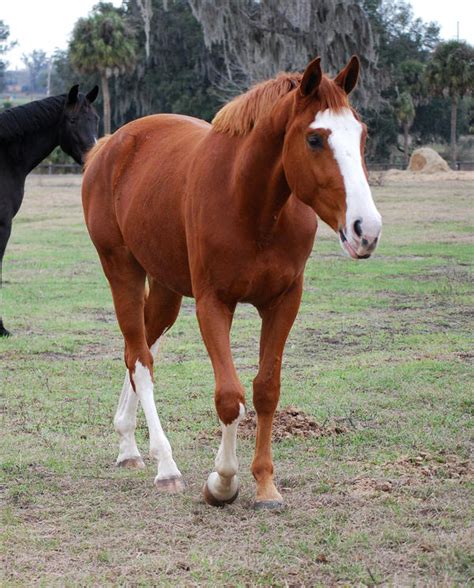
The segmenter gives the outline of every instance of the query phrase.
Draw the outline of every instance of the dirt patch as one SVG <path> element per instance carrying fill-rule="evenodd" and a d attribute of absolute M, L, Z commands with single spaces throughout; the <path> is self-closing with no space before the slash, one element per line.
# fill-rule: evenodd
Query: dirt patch
<path fill-rule="evenodd" d="M 395 461 L 386 463 L 381 466 L 380 476 L 359 476 L 349 481 L 349 486 L 347 490 L 347 481 L 344 486 L 343 494 L 349 494 L 357 498 L 374 498 L 397 491 L 403 487 L 415 487 L 434 479 L 441 479 L 462 482 L 473 480 L 474 471 L 472 462 L 462 459 L 456 455 L 433 455 L 426 452 L 420 452 L 415 456 L 402 456 Z"/>
<path fill-rule="evenodd" d="M 272 440 L 278 442 L 286 439 L 301 438 L 315 438 L 340 435 L 348 432 L 355 427 L 350 418 L 342 417 L 336 417 L 328 419 L 321 424 L 317 422 L 314 418 L 293 406 L 289 406 L 276 412 L 274 417 L 273 426 L 273 433 Z M 256 431 L 256 421 L 257 419 L 255 410 L 247 410 L 246 415 L 239 425 L 238 432 L 239 438 L 246 439 L 255 439 Z M 201 432 L 198 436 L 199 439 L 206 440 L 217 437 L 221 438 L 221 430 L 217 429 L 212 433 Z"/>
<path fill-rule="evenodd" d="M 453 479 L 472 479 L 474 474 L 473 463 L 469 460 L 464 460 L 456 455 L 435 455 L 424 452 L 420 452 L 415 457 L 403 456 L 392 463 L 387 463 L 386 465 L 401 475 L 406 475 L 418 477 Z"/>
<path fill-rule="evenodd" d="M 384 493 L 390 493 L 400 483 L 396 484 L 392 480 L 381 478 L 359 477 L 351 481 L 351 485 L 350 494 L 356 497 L 374 497 Z"/>
<path fill-rule="evenodd" d="M 348 419 L 333 419 L 322 424 L 318 423 L 314 418 L 306 414 L 293 406 L 289 406 L 275 413 L 273 427 L 273 440 L 276 441 L 298 437 L 303 438 L 332 436 L 346 433 L 350 430 L 345 421 Z M 254 438 L 256 430 L 256 415 L 255 411 L 249 410 L 239 426 L 239 435 L 243 438 Z"/>

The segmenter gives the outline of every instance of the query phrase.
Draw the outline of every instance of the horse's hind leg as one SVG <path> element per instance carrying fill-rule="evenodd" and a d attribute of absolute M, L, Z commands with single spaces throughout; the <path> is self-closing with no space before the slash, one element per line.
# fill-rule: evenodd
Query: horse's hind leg
<path fill-rule="evenodd" d="M 128 370 L 127 369 L 114 420 L 114 427 L 120 438 L 119 450 L 119 454 L 116 461 L 116 466 L 136 469 L 140 469 L 145 467 L 135 440 L 136 418 L 138 403 L 138 395 L 133 391 Z"/>
<path fill-rule="evenodd" d="M 143 269 L 125 247 L 117 247 L 106 253 L 99 252 L 104 271 L 111 286 L 117 318 L 125 340 L 125 360 L 133 387 L 143 407 L 150 435 L 150 453 L 158 462 L 158 471 L 155 481 L 157 488 L 171 492 L 183 489 L 182 477 L 173 459 L 170 445 L 162 429 L 153 396 L 153 357 L 148 346 L 145 329 L 145 273 Z M 136 410 L 136 403 L 128 389 L 124 410 L 128 417 L 127 435 L 133 434 L 134 415 Z"/>
<path fill-rule="evenodd" d="M 115 428 L 120 437 L 119 455 L 116 462 L 117 466 L 131 468 L 143 468 L 144 464 L 137 447 L 135 438 L 136 418 L 138 403 L 138 397 L 132 387 L 128 370 L 127 370 L 114 421 Z M 162 287 L 150 279 L 150 291 L 145 303 L 145 322 L 147 343 L 155 361 L 160 338 L 164 331 L 169 329 L 175 321 L 179 312 L 182 297 Z M 158 449 L 150 448 L 151 453 L 157 453 Z"/>
<path fill-rule="evenodd" d="M 11 233 L 12 221 L 11 215 L 5 214 L 3 210 L 0 210 L 0 299 L 2 295 L 1 289 L 2 287 L 2 281 L 3 259 L 6 248 L 7 243 L 9 239 Z M 3 321 L 0 315 L 0 337 L 7 337 L 11 334 L 4 326 Z"/>

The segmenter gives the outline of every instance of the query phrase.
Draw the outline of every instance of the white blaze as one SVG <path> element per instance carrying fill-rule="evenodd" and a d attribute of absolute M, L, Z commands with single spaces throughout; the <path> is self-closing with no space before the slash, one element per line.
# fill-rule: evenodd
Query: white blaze
<path fill-rule="evenodd" d="M 362 165 L 361 146 L 362 125 L 354 116 L 350 108 L 345 108 L 338 111 L 328 109 L 318 112 L 310 128 L 317 129 L 324 129 L 330 131 L 328 143 L 332 150 L 342 176 L 346 193 L 346 206 L 347 206 L 345 231 L 348 238 L 354 238 L 353 225 L 356 220 L 361 220 L 364 236 L 371 241 L 380 234 L 381 226 L 381 216 L 375 206 L 365 173 Z"/>

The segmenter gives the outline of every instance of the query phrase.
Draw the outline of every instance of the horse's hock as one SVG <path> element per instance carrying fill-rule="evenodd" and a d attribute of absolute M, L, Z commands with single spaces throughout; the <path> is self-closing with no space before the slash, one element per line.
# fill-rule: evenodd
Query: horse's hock
<path fill-rule="evenodd" d="M 430 148 L 425 147 L 415 150 L 411 156 L 409 164 L 409 170 L 413 172 L 429 173 L 446 172 L 450 171 L 449 165 L 437 152 Z"/>

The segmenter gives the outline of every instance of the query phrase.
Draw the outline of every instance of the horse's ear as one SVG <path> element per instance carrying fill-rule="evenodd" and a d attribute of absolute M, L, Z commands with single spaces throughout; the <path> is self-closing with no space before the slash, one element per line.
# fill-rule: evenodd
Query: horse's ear
<path fill-rule="evenodd" d="M 67 101 L 68 104 L 71 105 L 76 103 L 78 98 L 79 86 L 77 83 L 76 85 L 72 86 L 70 90 L 69 91 Z"/>
<path fill-rule="evenodd" d="M 91 103 L 93 103 L 97 97 L 98 95 L 99 89 L 98 85 L 95 85 L 91 91 L 86 95 L 87 100 Z"/>
<path fill-rule="evenodd" d="M 344 90 L 347 95 L 353 90 L 357 83 L 359 75 L 360 69 L 360 62 L 359 58 L 354 54 L 346 66 L 337 76 L 334 81 Z"/>
<path fill-rule="evenodd" d="M 321 61 L 320 56 L 311 61 L 308 65 L 303 75 L 300 85 L 300 94 L 303 96 L 308 96 L 315 92 L 319 86 L 322 78 Z"/>

